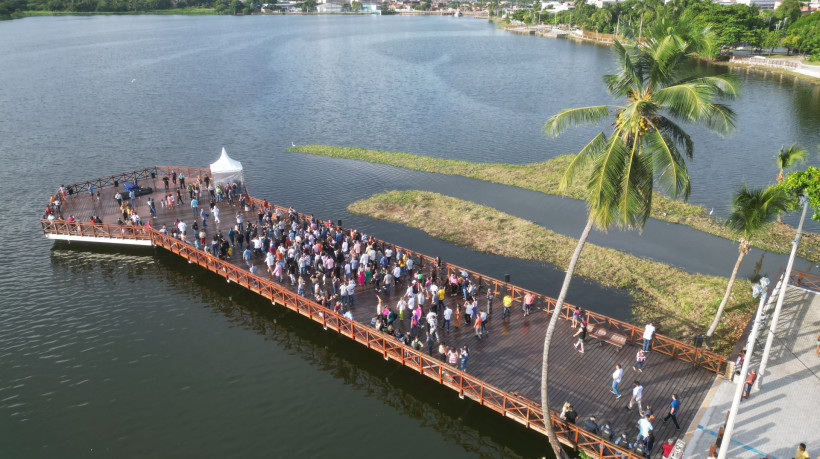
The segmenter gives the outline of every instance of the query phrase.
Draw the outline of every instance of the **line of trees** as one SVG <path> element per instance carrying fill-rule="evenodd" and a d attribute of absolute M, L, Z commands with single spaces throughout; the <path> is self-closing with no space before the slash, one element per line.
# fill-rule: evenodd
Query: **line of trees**
<path fill-rule="evenodd" d="M 605 4 L 603 8 L 598 8 L 584 0 L 576 0 L 574 10 L 554 12 L 547 8 L 542 10 L 539 3 L 535 3 L 532 9 L 515 11 L 508 18 L 529 24 L 542 23 L 548 24 L 557 23 L 579 27 L 586 31 L 620 35 L 645 36 L 647 28 L 664 17 L 676 19 L 686 16 L 694 27 L 704 28 L 709 26 L 714 33 L 718 47 L 713 52 L 718 53 L 721 46 L 730 46 L 745 43 L 761 48 L 773 48 L 777 46 L 786 46 L 811 55 L 816 59 L 820 59 L 820 11 L 803 17 L 801 10 L 802 3 L 798 0 L 784 0 L 776 10 L 761 10 L 755 5 L 736 4 L 728 6 L 720 5 L 709 0 L 673 0 L 666 4 L 661 0 L 629 0 L 617 3 Z"/>

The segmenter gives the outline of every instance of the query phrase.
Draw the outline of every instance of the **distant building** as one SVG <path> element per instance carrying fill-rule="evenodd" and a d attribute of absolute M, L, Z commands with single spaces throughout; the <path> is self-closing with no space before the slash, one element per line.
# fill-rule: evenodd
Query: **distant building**
<path fill-rule="evenodd" d="M 592 4 L 599 8 L 603 8 L 605 4 L 613 4 L 625 1 L 623 0 L 595 0 L 590 3 Z"/>
<path fill-rule="evenodd" d="M 547 1 L 546 1 L 541 1 L 541 10 L 548 12 L 557 12 L 569 10 L 574 8 L 574 2 Z"/>
<path fill-rule="evenodd" d="M 773 10 L 775 7 L 775 0 L 737 0 L 736 4 L 743 4 L 748 6 L 755 5 L 762 10 Z"/>
<path fill-rule="evenodd" d="M 317 12 L 322 13 L 342 13 L 342 5 L 339 3 L 321 3 L 316 5 Z"/>

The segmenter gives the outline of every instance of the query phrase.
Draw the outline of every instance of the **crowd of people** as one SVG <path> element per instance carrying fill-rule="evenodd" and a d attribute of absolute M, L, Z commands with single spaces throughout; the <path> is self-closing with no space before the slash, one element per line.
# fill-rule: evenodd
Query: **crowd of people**
<path fill-rule="evenodd" d="M 496 292 L 485 288 L 480 279 L 474 280 L 465 272 L 445 272 L 440 257 L 422 270 L 414 257 L 399 248 L 384 244 L 369 235 L 296 213 L 292 208 L 286 210 L 272 206 L 266 201 L 255 207 L 255 218 L 247 218 L 238 205 L 250 203 L 236 185 L 214 184 L 208 175 L 186 182 L 185 176 L 172 173 L 162 179 L 166 190 L 159 202 L 162 209 L 189 206 L 192 218 L 177 217 L 173 223 L 161 227 L 160 232 L 193 245 L 222 259 L 233 259 L 245 264 L 251 273 L 291 285 L 299 295 L 310 298 L 352 321 L 355 314 L 370 317 L 369 324 L 405 344 L 467 372 L 470 350 L 467 344 L 458 345 L 448 338 L 453 328 L 470 327 L 477 340 L 487 339 Z M 636 380 L 628 410 L 636 403 L 640 414 L 636 427 L 639 433 L 634 438 L 625 433 L 617 436 L 609 423 L 599 424 L 594 416 L 587 418 L 581 427 L 628 449 L 648 455 L 655 445 L 652 407 L 641 405 L 642 385 Z M 133 191 L 127 195 L 118 191 L 115 196 L 124 221 L 141 224 Z M 575 347 L 583 354 L 589 316 L 577 307 L 572 316 L 572 327 L 577 328 Z M 644 335 L 644 345 L 637 353 L 633 371 L 642 374 L 655 327 L 648 323 Z M 62 218 L 61 205 L 67 199 L 62 186 L 48 206 L 46 214 Z M 376 311 L 366 312 L 356 306 L 361 295 L 375 295 L 377 302 Z M 561 420 L 575 425 L 578 415 L 568 401 L 561 410 Z M 502 296 L 502 321 L 510 317 L 513 298 L 508 294 Z M 535 296 L 529 293 L 521 301 L 524 317 L 532 312 Z M 623 374 L 620 364 L 613 375 L 612 391 L 619 399 L 618 385 Z M 150 197 L 144 202 L 153 218 L 157 216 L 156 202 Z M 674 396 L 676 404 L 669 409 L 671 418 L 679 429 L 676 415 L 681 402 Z M 664 457 L 671 451 L 671 442 L 662 446 Z M 223 213 L 229 213 L 229 223 L 222 224 Z"/>

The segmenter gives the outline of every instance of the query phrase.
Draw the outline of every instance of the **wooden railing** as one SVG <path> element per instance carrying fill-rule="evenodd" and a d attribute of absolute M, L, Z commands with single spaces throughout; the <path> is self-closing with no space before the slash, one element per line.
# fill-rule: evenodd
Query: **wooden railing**
<path fill-rule="evenodd" d="M 89 185 L 93 186 L 95 191 L 105 188 L 116 187 L 126 181 L 143 184 L 149 180 L 156 180 L 169 175 L 175 170 L 178 174 L 184 174 L 186 178 L 197 178 L 210 175 L 210 169 L 206 168 L 174 167 L 168 166 L 154 166 L 156 167 L 145 168 L 71 184 L 65 186 L 67 194 L 72 195 L 83 193 L 88 193 Z"/>
<path fill-rule="evenodd" d="M 796 270 L 792 270 L 789 280 L 789 284 L 799 287 L 820 292 L 820 275 Z"/>
<path fill-rule="evenodd" d="M 469 398 L 540 433 L 545 434 L 543 413 L 539 404 L 526 398 L 508 393 L 473 376 L 399 342 L 396 338 L 375 328 L 351 320 L 268 279 L 260 277 L 200 250 L 189 244 L 148 227 L 154 245 L 161 247 L 226 279 L 250 290 L 277 304 L 281 305 L 322 325 L 325 330 L 331 330 L 347 337 L 382 355 L 385 360 L 393 360 L 455 391 L 463 398 Z M 599 458 L 624 458 L 636 459 L 641 457 L 630 452 L 574 425 L 565 423 L 554 410 L 550 410 L 551 422 L 562 443 Z"/>
<path fill-rule="evenodd" d="M 480 293 L 490 289 L 497 295 L 495 303 L 501 307 L 501 296 L 510 295 L 515 305 L 521 305 L 526 294 L 535 296 L 534 308 L 540 308 L 549 313 L 554 311 L 557 300 L 548 296 L 492 278 L 462 267 L 444 262 L 439 275 L 455 275 L 461 279 L 461 272 L 467 272 L 472 281 L 477 283 Z M 726 358 L 704 348 L 694 346 L 672 338 L 655 333 L 652 344 L 652 350 L 703 368 L 718 374 L 724 374 L 728 362 Z M 614 319 L 598 313 L 587 311 L 590 324 L 624 335 L 629 343 L 642 343 L 644 329 L 629 323 Z M 416 266 L 428 273 L 435 263 L 435 259 L 427 255 L 377 239 L 377 243 L 384 247 L 392 247 L 412 257 Z M 571 319 L 575 306 L 565 302 L 560 313 L 564 319 Z M 254 206 L 263 206 L 263 201 L 255 198 L 249 198 Z M 272 204 L 267 204 L 287 215 L 288 209 Z M 304 214 L 296 212 L 297 216 L 304 217 Z M 327 222 L 316 219 L 323 224 Z"/>
<path fill-rule="evenodd" d="M 49 234 L 96 238 L 104 238 L 130 240 L 151 240 L 151 236 L 148 227 L 144 226 L 121 225 L 111 224 L 102 224 L 87 222 L 70 222 L 63 220 L 55 220 L 41 219 L 41 224 L 44 234 Z"/>

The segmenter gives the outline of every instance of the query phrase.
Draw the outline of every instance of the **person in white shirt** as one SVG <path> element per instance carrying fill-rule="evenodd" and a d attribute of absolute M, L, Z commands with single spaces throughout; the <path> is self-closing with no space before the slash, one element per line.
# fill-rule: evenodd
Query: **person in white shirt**
<path fill-rule="evenodd" d="M 643 411 L 641 402 L 642 400 L 643 387 L 639 381 L 635 379 L 634 383 L 634 387 L 632 393 L 632 397 L 629 403 L 626 408 L 628 410 L 632 409 L 633 404 L 637 403 L 639 411 Z"/>
<path fill-rule="evenodd" d="M 443 320 L 442 329 L 446 329 L 448 332 L 450 329 L 451 320 L 453 313 L 453 312 L 450 306 L 448 305 L 444 311 L 443 314 Z"/>
<path fill-rule="evenodd" d="M 618 385 L 621 381 L 623 374 L 623 370 L 620 364 L 616 364 L 616 368 L 612 375 L 612 385 L 611 392 L 616 395 L 616 399 L 622 398 L 618 390 Z"/>
<path fill-rule="evenodd" d="M 643 346 L 642 348 L 644 352 L 649 352 L 649 348 L 654 335 L 656 329 L 652 323 L 650 323 L 645 326 L 645 330 L 643 336 Z"/>

